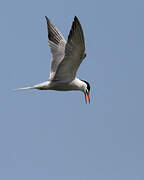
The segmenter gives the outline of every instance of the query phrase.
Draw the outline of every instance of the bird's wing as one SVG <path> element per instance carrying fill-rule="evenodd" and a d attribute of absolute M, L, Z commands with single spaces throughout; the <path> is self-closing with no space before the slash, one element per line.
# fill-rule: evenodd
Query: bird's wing
<path fill-rule="evenodd" d="M 68 38 L 65 48 L 65 54 L 64 58 L 59 65 L 56 71 L 54 78 L 54 80 L 69 81 L 73 80 L 76 76 L 76 73 L 81 63 L 85 57 L 86 56 L 85 51 L 85 44 L 83 31 L 80 23 L 77 17 L 75 16 Z"/>
<path fill-rule="evenodd" d="M 66 42 L 64 38 L 59 31 L 51 22 L 48 18 L 48 17 L 45 16 L 47 22 L 48 36 L 48 42 L 51 50 L 52 56 L 51 66 L 50 75 L 49 79 L 53 79 L 54 76 L 56 72 L 58 66 L 63 59 L 65 55 L 65 50 Z"/>

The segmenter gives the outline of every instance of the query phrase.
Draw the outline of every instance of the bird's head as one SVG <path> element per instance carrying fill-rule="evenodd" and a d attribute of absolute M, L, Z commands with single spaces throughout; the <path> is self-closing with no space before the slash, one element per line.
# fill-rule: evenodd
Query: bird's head
<path fill-rule="evenodd" d="M 85 101 L 87 104 L 87 98 L 88 96 L 88 100 L 90 104 L 90 84 L 86 81 L 82 80 L 85 84 L 83 90 L 85 97 Z"/>

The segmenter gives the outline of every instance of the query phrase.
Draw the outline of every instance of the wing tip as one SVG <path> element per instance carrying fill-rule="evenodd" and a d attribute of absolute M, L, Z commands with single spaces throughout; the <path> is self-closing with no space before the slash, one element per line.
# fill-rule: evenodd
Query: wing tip
<path fill-rule="evenodd" d="M 45 17 L 45 18 L 47 22 L 48 25 L 50 22 L 49 18 L 46 16 Z"/>
<path fill-rule="evenodd" d="M 74 21 L 79 23 L 80 24 L 79 18 L 76 16 L 74 16 Z"/>
<path fill-rule="evenodd" d="M 78 17 L 76 16 L 74 16 L 74 20 L 78 20 Z"/>
<path fill-rule="evenodd" d="M 74 32 L 74 30 L 75 30 L 77 25 L 80 25 L 81 27 L 80 22 L 77 16 L 74 16 L 74 20 L 73 20 L 70 32 L 68 36 L 68 40 L 69 39 L 73 36 Z"/>

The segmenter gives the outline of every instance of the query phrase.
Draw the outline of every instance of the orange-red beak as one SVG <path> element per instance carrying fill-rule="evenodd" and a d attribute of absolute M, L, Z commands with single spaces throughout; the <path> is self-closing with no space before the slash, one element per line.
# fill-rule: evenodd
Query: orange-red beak
<path fill-rule="evenodd" d="M 87 98 L 88 96 L 88 100 L 90 104 L 90 95 L 88 91 L 86 89 L 85 94 L 85 101 L 87 105 Z"/>

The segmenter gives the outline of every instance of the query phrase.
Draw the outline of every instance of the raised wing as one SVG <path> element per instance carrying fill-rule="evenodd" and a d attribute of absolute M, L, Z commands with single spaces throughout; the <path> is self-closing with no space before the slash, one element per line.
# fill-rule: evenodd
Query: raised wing
<path fill-rule="evenodd" d="M 76 73 L 81 63 L 85 57 L 86 56 L 85 51 L 85 44 L 83 32 L 81 25 L 77 17 L 75 16 L 68 38 L 65 49 L 65 56 L 64 58 L 59 65 L 55 74 L 54 79 L 54 80 L 69 81 L 73 80 L 76 76 Z"/>
<path fill-rule="evenodd" d="M 55 75 L 58 65 L 60 64 L 63 59 L 65 55 L 65 50 L 66 42 L 64 38 L 58 30 L 51 22 L 48 18 L 49 17 L 45 16 L 47 22 L 48 36 L 48 40 L 52 55 L 51 68 L 50 73 L 50 77 L 48 78 L 52 80 Z"/>

